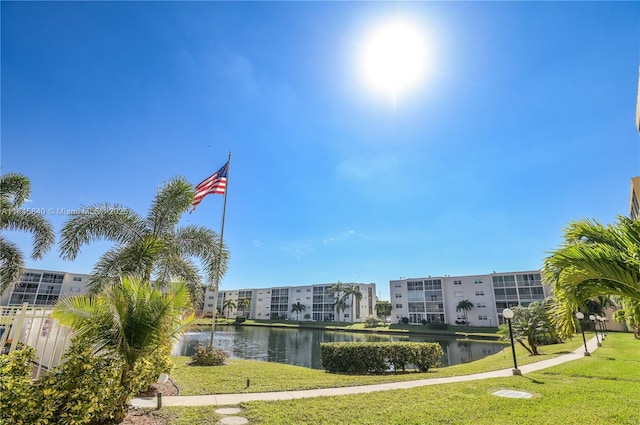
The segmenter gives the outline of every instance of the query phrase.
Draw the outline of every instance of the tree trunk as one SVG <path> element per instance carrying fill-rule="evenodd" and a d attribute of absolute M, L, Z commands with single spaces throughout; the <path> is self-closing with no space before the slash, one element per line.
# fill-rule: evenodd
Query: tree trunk
<path fill-rule="evenodd" d="M 525 344 L 520 340 L 518 338 L 517 342 L 528 351 L 531 355 L 535 355 L 533 351 Z"/>

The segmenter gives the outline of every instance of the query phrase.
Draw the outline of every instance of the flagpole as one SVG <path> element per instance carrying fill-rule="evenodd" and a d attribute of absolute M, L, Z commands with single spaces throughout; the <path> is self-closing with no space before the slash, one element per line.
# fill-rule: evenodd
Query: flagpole
<path fill-rule="evenodd" d="M 217 268 L 213 290 L 214 304 L 214 309 L 211 329 L 209 346 L 213 347 L 214 334 L 217 315 L 218 296 L 219 290 L 221 266 L 222 258 L 223 244 L 227 197 L 229 182 L 231 151 L 229 151 L 227 171 L 227 180 L 224 195 L 222 219 L 219 246 L 217 258 Z"/>

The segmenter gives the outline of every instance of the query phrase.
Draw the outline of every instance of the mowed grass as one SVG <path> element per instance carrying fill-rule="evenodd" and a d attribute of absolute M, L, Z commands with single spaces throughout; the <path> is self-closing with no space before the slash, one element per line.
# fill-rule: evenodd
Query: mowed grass
<path fill-rule="evenodd" d="M 517 423 L 542 425 L 549 424 L 636 425 L 640 423 L 640 412 L 635 402 L 640 390 L 640 343 L 629 334 L 610 334 L 602 346 L 589 357 L 584 357 L 568 363 L 527 375 L 424 387 L 405 390 L 384 391 L 375 393 L 271 402 L 256 402 L 244 403 L 241 415 L 249 419 L 252 425 L 310 424 L 317 425 L 430 424 L 459 424 L 488 425 Z M 495 396 L 491 393 L 503 389 L 525 391 L 534 395 L 529 399 L 512 399 Z M 216 406 L 197 408 L 202 420 L 190 414 L 192 423 L 207 423 Z M 176 421 L 193 408 L 172 408 L 170 425 L 187 423 Z"/>
<path fill-rule="evenodd" d="M 465 375 L 513 367 L 511 349 L 508 345 L 503 351 L 474 362 L 443 368 L 436 368 L 424 373 L 414 373 L 375 375 L 342 375 L 328 373 L 324 371 L 276 363 L 234 359 L 228 359 L 226 366 L 214 367 L 189 366 L 190 357 L 175 357 L 176 368 L 171 374 L 172 379 L 180 389 L 182 395 L 194 395 L 286 391 L 351 386 L 374 384 Z M 541 347 L 542 355 L 533 357 L 521 347 L 516 346 L 518 364 L 522 365 L 551 358 L 574 350 L 580 347 L 582 341 L 575 338 L 562 344 Z M 247 388 L 247 378 L 251 382 Z"/>

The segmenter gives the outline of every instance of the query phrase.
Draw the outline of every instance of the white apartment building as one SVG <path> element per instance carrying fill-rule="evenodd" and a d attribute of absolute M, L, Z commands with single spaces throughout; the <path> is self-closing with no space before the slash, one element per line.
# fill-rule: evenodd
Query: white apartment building
<path fill-rule="evenodd" d="M 390 295 L 392 307 L 392 315 L 397 323 L 404 317 L 408 318 L 410 323 L 417 324 L 428 323 L 465 324 L 465 322 L 472 326 L 481 326 L 494 327 L 503 322 L 502 312 L 505 308 L 520 305 L 526 306 L 534 301 L 542 301 L 550 294 L 550 287 L 542 283 L 540 271 L 521 271 L 517 272 L 498 273 L 464 276 L 448 276 L 415 278 L 395 280 L 390 281 Z M 456 311 L 459 301 L 468 300 L 473 306 L 465 315 L 465 311 Z"/>
<path fill-rule="evenodd" d="M 47 270 L 31 269 L 25 269 L 20 283 L 14 288 L 6 291 L 0 295 L 0 306 L 19 306 L 26 302 L 31 306 L 46 306 L 53 305 L 59 298 L 63 298 L 67 296 L 82 294 L 86 292 L 86 288 L 90 275 Z"/>
<path fill-rule="evenodd" d="M 360 301 L 353 300 L 353 312 L 351 307 L 352 301 L 351 296 L 346 299 L 346 309 L 338 314 L 335 307 L 335 297 L 329 293 L 332 283 L 322 284 L 235 290 L 222 290 L 218 292 L 217 302 L 214 302 L 214 293 L 209 290 L 205 292 L 204 303 L 202 310 L 203 315 L 208 316 L 213 314 L 216 307 L 224 317 L 230 318 L 243 317 L 253 319 L 272 319 L 281 318 L 289 320 L 334 321 L 355 322 L 363 322 L 367 316 L 375 316 L 376 292 L 375 283 L 344 283 L 345 286 L 354 285 L 358 287 L 362 294 Z M 299 303 L 304 306 L 304 311 L 297 313 L 292 313 L 292 305 Z M 232 299 L 236 307 L 231 309 L 223 308 L 227 299 Z"/>

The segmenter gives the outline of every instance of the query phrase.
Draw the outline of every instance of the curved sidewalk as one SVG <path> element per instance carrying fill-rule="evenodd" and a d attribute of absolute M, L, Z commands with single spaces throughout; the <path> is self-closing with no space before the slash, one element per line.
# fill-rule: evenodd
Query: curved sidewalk
<path fill-rule="evenodd" d="M 216 405 L 234 405 L 250 401 L 261 401 L 284 400 L 326 396 L 335 396 L 365 393 L 398 389 L 406 389 L 424 386 L 477 380 L 512 376 L 512 368 L 469 375 L 428 379 L 380 384 L 308 390 L 273 392 L 232 394 L 222 394 L 191 396 L 171 396 L 163 397 L 162 406 L 193 406 Z M 584 346 L 570 353 L 546 360 L 518 367 L 523 374 L 544 369 L 584 357 Z M 157 402 L 155 398 L 135 398 L 130 401 L 131 406 L 142 408 L 157 408 Z M 595 336 L 586 343 L 590 353 L 598 348 Z"/>

